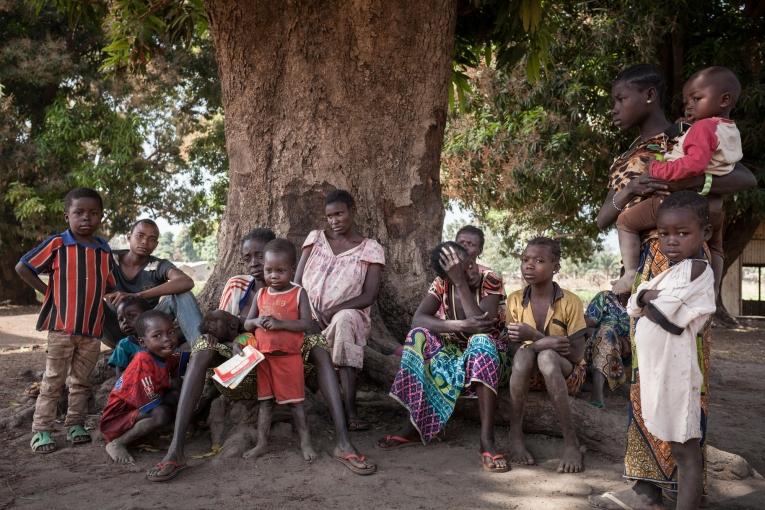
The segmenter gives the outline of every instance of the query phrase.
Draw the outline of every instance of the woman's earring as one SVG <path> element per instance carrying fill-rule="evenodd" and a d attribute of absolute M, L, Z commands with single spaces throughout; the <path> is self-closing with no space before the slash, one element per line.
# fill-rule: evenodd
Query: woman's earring
<path fill-rule="evenodd" d="M 650 99 L 645 102 L 649 104 L 652 103 L 652 99 L 651 101 Z"/>

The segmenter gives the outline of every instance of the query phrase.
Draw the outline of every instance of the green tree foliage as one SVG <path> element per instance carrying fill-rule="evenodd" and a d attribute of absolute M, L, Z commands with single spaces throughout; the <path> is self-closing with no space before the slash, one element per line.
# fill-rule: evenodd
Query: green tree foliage
<path fill-rule="evenodd" d="M 590 256 L 600 234 L 594 220 L 605 195 L 608 169 L 614 157 L 626 149 L 635 133 L 620 135 L 610 122 L 610 83 L 619 70 L 638 62 L 653 62 L 663 66 L 669 79 L 671 96 L 670 119 L 681 116 L 680 90 L 684 79 L 698 69 L 718 63 L 733 68 L 745 87 L 734 116 L 743 135 L 745 163 L 761 180 L 765 175 L 765 94 L 764 7 L 748 2 L 726 2 L 707 0 L 700 2 L 671 1 L 659 4 L 647 1 L 591 2 L 559 2 L 547 4 L 544 25 L 553 35 L 537 81 L 527 80 L 528 60 L 504 66 L 497 62 L 483 63 L 470 73 L 471 93 L 466 101 L 467 108 L 449 119 L 441 169 L 447 195 L 476 213 L 481 220 L 504 235 L 510 251 L 517 251 L 527 236 L 543 233 L 561 238 L 566 252 L 579 258 Z M 729 223 L 742 218 L 756 222 L 763 216 L 765 199 L 759 190 L 728 198 L 727 209 Z"/>
<path fill-rule="evenodd" d="M 174 259 L 174 253 L 175 237 L 173 231 L 168 232 L 162 232 L 159 238 L 157 247 L 154 252 L 153 255 L 160 258 L 169 259 Z"/>
<path fill-rule="evenodd" d="M 457 101 L 464 107 L 467 95 L 471 89 L 467 73 L 468 69 L 476 67 L 481 61 L 490 62 L 494 57 L 500 67 L 515 65 L 525 57 L 525 67 L 531 80 L 538 79 L 541 67 L 548 63 L 547 50 L 553 35 L 550 25 L 546 23 L 545 13 L 549 6 L 540 0 L 459 0 L 452 79 L 449 95 L 450 107 L 457 108 Z M 49 6 L 56 8 L 70 19 L 77 19 L 81 16 L 106 11 L 106 24 L 108 28 L 108 43 L 104 48 L 103 68 L 111 70 L 125 69 L 135 72 L 145 72 L 153 58 L 179 46 L 189 48 L 199 39 L 207 39 L 208 22 L 202 0 L 119 0 L 108 2 L 95 1 L 86 3 L 69 0 L 31 0 L 38 8 Z"/>
<path fill-rule="evenodd" d="M 21 0 L 0 2 L 0 164 L 0 245 L 28 246 L 43 235 L 64 228 L 61 198 L 73 186 L 89 186 L 103 192 L 106 212 L 103 230 L 106 235 L 125 231 L 135 217 L 160 215 L 172 221 L 192 224 L 192 235 L 206 235 L 222 211 L 221 188 L 227 188 L 227 161 L 224 149 L 223 121 L 215 63 L 209 40 L 196 37 L 189 41 L 188 51 L 167 51 L 155 57 L 142 75 L 106 75 L 100 71 L 109 39 L 103 28 L 109 12 L 98 2 L 54 2 L 71 8 L 62 12 L 37 1 L 36 9 Z"/>

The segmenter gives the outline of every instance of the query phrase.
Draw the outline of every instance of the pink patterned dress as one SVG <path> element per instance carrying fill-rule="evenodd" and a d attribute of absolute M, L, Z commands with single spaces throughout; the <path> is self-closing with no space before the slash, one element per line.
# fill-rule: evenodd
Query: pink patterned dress
<path fill-rule="evenodd" d="M 306 290 L 313 310 L 323 311 L 361 295 L 368 268 L 372 264 L 385 265 L 384 250 L 378 242 L 366 238 L 357 246 L 337 255 L 334 254 L 323 230 L 310 231 L 302 247 L 312 247 L 311 253 L 306 263 L 302 278 L 302 285 Z M 364 348 L 369 337 L 371 328 L 370 307 L 363 309 L 344 309 L 334 315 L 329 324 L 322 324 L 324 334 L 331 351 L 332 359 L 335 366 L 347 366 L 362 369 Z"/>

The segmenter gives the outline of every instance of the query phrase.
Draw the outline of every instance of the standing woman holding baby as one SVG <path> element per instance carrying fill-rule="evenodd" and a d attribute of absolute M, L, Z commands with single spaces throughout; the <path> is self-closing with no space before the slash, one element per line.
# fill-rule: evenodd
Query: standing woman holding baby
<path fill-rule="evenodd" d="M 612 84 L 613 107 L 612 112 L 614 124 L 623 131 L 638 130 L 639 136 L 627 151 L 616 158 L 610 170 L 609 191 L 597 217 L 598 227 L 605 229 L 614 224 L 622 211 L 631 203 L 671 191 L 686 190 L 722 195 L 741 191 L 756 185 L 755 177 L 739 163 L 727 175 L 711 177 L 702 175 L 672 182 L 652 178 L 646 168 L 658 155 L 669 153 L 677 143 L 684 126 L 671 123 L 664 113 L 664 77 L 654 65 L 640 64 L 621 71 Z M 647 429 L 641 414 L 640 382 L 633 326 L 631 330 L 633 359 L 628 416 L 627 446 L 624 463 L 624 476 L 636 482 L 631 488 L 590 498 L 590 505 L 597 509 L 651 508 L 662 503 L 662 489 L 669 496 L 677 493 L 677 509 L 695 508 L 699 505 L 704 466 L 700 445 L 704 444 L 707 404 L 706 394 L 701 394 L 701 438 L 687 443 L 668 443 L 653 436 Z M 655 230 L 641 232 L 640 261 L 633 287 L 656 277 L 669 268 L 669 259 L 660 251 L 658 238 Z M 705 381 L 708 373 L 710 329 L 708 324 L 698 335 L 702 371 Z"/>

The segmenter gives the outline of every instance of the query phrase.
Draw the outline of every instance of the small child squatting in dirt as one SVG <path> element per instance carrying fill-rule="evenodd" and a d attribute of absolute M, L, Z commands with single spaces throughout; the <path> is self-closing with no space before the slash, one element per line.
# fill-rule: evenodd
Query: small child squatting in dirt
<path fill-rule="evenodd" d="M 522 255 L 521 272 L 528 286 L 509 295 L 507 306 L 507 332 L 514 354 L 510 382 L 511 409 L 512 417 L 510 424 L 510 461 L 519 464 L 532 465 L 536 461 L 524 444 L 522 425 L 528 390 L 546 390 L 559 421 L 564 441 L 564 449 L 557 471 L 561 473 L 576 473 L 584 470 L 583 458 L 568 402 L 568 395 L 578 394 L 586 374 L 584 355 L 586 325 L 582 302 L 575 294 L 560 288 L 553 278 L 560 268 L 561 254 L 559 244 L 550 238 L 541 237 L 530 240 Z"/>
<path fill-rule="evenodd" d="M 47 330 L 46 366 L 33 417 L 33 434 L 30 445 L 34 453 L 50 453 L 57 450 L 53 434 L 58 401 L 66 383 L 69 390 L 67 415 L 64 424 L 67 430 L 67 440 L 74 445 L 91 442 L 91 437 L 84 427 L 90 393 L 89 377 L 98 359 L 103 328 L 104 296 L 116 286 L 110 249 L 107 242 L 95 235 L 103 219 L 103 203 L 99 194 L 90 188 L 76 188 L 68 192 L 64 200 L 65 219 L 70 226 L 66 231 L 50 237 L 24 255 L 14 268 L 25 283 L 45 296 L 37 324 L 37 330 Z M 49 276 L 47 285 L 37 276 L 43 272 Z M 81 281 L 91 283 L 80 288 Z"/>
<path fill-rule="evenodd" d="M 664 161 L 651 161 L 648 170 L 651 176 L 663 180 L 674 181 L 696 176 L 706 173 L 706 183 L 701 194 L 709 194 L 712 176 L 728 175 L 743 156 L 740 134 L 734 121 L 729 118 L 741 91 L 741 85 L 733 72 L 724 67 L 709 67 L 694 74 L 684 85 L 683 92 L 687 120 L 694 123 L 687 132 L 679 138 L 672 151 L 664 155 Z M 613 290 L 617 295 L 630 292 L 635 279 L 640 255 L 640 232 L 655 229 L 657 210 L 663 197 L 655 195 L 649 198 L 628 206 L 619 215 L 617 222 L 620 249 L 626 273 L 615 283 Z M 709 244 L 715 281 L 715 289 L 719 289 L 723 268 L 723 205 L 721 196 L 713 195 L 709 197 L 709 205 L 712 234 Z"/>
<path fill-rule="evenodd" d="M 266 452 L 274 403 L 291 405 L 294 424 L 299 436 L 301 449 L 304 459 L 310 462 L 318 457 L 312 446 L 303 403 L 305 388 L 303 363 L 301 352 L 305 332 L 310 330 L 313 326 L 310 304 L 305 290 L 292 282 L 296 263 L 296 249 L 289 240 L 277 238 L 266 245 L 264 252 L 264 279 L 267 286 L 259 290 L 245 322 L 245 330 L 255 331 L 256 347 L 265 355 L 265 359 L 257 366 L 258 396 L 260 403 L 258 414 L 258 431 L 257 446 L 244 453 L 244 458 L 259 456 Z M 242 350 L 237 343 L 234 350 Z"/>
<path fill-rule="evenodd" d="M 658 438 L 669 443 L 678 468 L 678 491 L 677 510 L 697 509 L 702 498 L 703 478 L 703 462 L 700 440 L 702 436 L 700 397 L 704 382 L 699 363 L 696 336 L 716 308 L 714 278 L 710 264 L 704 259 L 703 244 L 712 236 L 707 199 L 692 191 L 681 191 L 668 196 L 657 209 L 657 224 L 661 252 L 669 258 L 672 266 L 655 278 L 641 284 L 628 302 L 628 313 L 633 317 L 640 317 L 635 327 L 635 340 L 637 348 L 640 383 L 641 413 L 648 431 Z"/>
<path fill-rule="evenodd" d="M 126 336 L 119 341 L 109 358 L 108 364 L 114 367 L 116 376 L 120 377 L 130 362 L 137 353 L 144 350 L 135 334 L 135 324 L 136 320 L 142 313 L 152 309 L 148 301 L 136 296 L 128 296 L 121 301 L 117 307 L 117 316 L 121 332 Z"/>
<path fill-rule="evenodd" d="M 136 354 L 113 388 L 103 411 L 99 427 L 106 442 L 106 451 L 115 463 L 133 463 L 134 461 L 127 448 L 130 444 L 155 432 L 161 427 L 171 422 L 178 397 L 179 378 L 184 373 L 189 357 L 189 352 L 177 353 L 178 339 L 175 325 L 171 317 L 157 310 L 151 310 L 140 314 L 135 323 L 136 334 L 144 350 Z"/>

